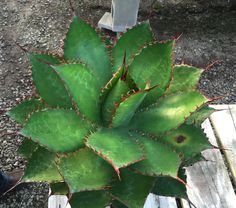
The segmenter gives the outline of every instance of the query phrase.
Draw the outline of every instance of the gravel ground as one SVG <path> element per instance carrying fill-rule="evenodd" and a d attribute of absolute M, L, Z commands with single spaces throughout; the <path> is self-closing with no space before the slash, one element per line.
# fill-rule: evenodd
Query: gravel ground
<path fill-rule="evenodd" d="M 207 96 L 214 97 L 225 94 L 226 98 L 216 101 L 216 103 L 236 103 L 236 30 L 235 26 L 236 16 L 236 12 L 224 7 L 215 7 L 209 8 L 198 6 L 177 7 L 167 8 L 158 7 L 151 15 L 145 12 L 141 12 L 139 16 L 139 20 L 143 20 L 150 17 L 150 21 L 158 40 L 161 40 L 182 35 L 176 45 L 176 50 L 175 59 L 176 63 L 186 63 L 205 68 L 214 61 L 219 62 L 203 73 L 199 87 Z M 29 50 L 46 50 L 55 51 L 62 53 L 60 48 L 61 40 L 66 32 L 71 14 L 68 6 L 68 2 L 63 0 L 0 0 L 0 111 L 8 110 L 23 98 L 32 95 L 33 91 L 32 82 L 29 75 L 29 66 L 26 60 L 24 53 L 15 45 L 14 40 Z M 47 184 L 23 184 L 0 199 L 0 208 L 32 208 L 30 207 L 40 208 L 47 207 L 47 202 L 48 188 Z M 16 150 L 21 140 L 20 136 L 14 136 L 14 133 L 19 127 L 5 116 L 1 114 L 0 119 L 0 129 L 9 135 L 0 135 L 0 169 L 7 172 L 19 168 L 24 168 L 26 162 L 16 154 Z M 108 8 L 98 7 L 90 7 L 82 1 L 77 3 L 76 7 L 79 15 L 87 19 L 96 24 L 99 19 Z"/>

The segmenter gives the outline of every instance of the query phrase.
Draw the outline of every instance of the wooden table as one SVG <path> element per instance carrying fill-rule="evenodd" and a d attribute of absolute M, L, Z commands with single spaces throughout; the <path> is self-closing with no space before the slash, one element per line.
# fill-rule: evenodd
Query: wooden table
<path fill-rule="evenodd" d="M 187 191 L 189 198 L 197 208 L 236 208 L 236 197 L 234 189 L 236 185 L 236 105 L 214 105 L 213 107 L 219 111 L 212 114 L 210 118 L 205 121 L 202 126 L 210 141 L 213 145 L 219 147 L 218 149 L 205 150 L 203 153 L 208 162 L 200 162 L 191 167 L 186 168 L 187 178 L 187 182 L 189 186 Z M 150 194 L 145 204 L 144 208 L 177 208 L 176 199 L 169 197 L 161 197 Z M 49 200 L 49 208 L 60 208 L 65 207 L 66 202 L 66 197 L 53 196 Z M 190 206 L 186 200 L 180 200 L 182 208 L 194 208 Z M 68 203 L 66 208 L 71 208 Z"/>

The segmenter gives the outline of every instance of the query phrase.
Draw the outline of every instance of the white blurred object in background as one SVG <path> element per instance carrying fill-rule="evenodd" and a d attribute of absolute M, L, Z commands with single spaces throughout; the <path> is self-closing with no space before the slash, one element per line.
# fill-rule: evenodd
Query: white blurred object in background
<path fill-rule="evenodd" d="M 98 23 L 98 27 L 100 28 L 104 28 L 116 32 L 123 32 L 127 29 L 132 27 L 137 24 L 137 19 L 139 7 L 140 0 L 112 0 L 111 11 L 111 13 L 107 12 L 105 13 Z"/>

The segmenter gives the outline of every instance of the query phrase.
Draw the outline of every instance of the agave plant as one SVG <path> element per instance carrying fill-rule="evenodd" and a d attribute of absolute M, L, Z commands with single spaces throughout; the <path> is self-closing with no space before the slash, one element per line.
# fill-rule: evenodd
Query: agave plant
<path fill-rule="evenodd" d="M 28 162 L 21 182 L 49 182 L 53 194 L 67 194 L 72 208 L 100 208 L 110 205 L 115 208 L 127 207 L 132 208 L 142 208 L 149 193 L 160 195 L 187 198 L 186 189 L 186 179 L 184 167 L 204 159 L 200 152 L 212 147 L 200 126 L 202 122 L 214 111 L 206 105 L 212 100 L 207 98 L 196 89 L 202 70 L 188 65 L 173 65 L 173 48 L 176 40 L 161 42 L 155 41 L 148 21 L 144 22 L 127 31 L 113 45 L 109 39 L 104 40 L 101 33 L 97 32 L 91 25 L 74 15 L 64 42 L 64 57 L 47 53 L 36 53 L 26 52 L 32 68 L 32 76 L 37 92 L 37 96 L 25 100 L 7 113 L 23 126 L 20 133 L 24 137 L 18 152 L 26 158 Z"/>

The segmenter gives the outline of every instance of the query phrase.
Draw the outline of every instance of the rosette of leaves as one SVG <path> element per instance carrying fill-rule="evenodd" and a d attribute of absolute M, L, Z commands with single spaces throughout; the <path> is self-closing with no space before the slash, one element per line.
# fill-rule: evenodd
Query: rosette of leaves
<path fill-rule="evenodd" d="M 110 39 L 104 43 L 100 34 L 96 32 L 94 28 L 81 19 L 75 16 L 72 21 L 64 42 L 64 57 L 47 53 L 36 53 L 26 52 L 32 68 L 32 77 L 38 95 L 24 101 L 9 111 L 9 115 L 23 126 L 20 133 L 24 138 L 18 152 L 26 158 L 28 162 L 21 182 L 46 182 L 50 183 L 52 194 L 68 194 L 70 203 L 73 208 L 99 208 L 111 205 L 116 208 L 126 207 L 135 208 L 142 208 L 149 193 L 167 196 L 186 198 L 186 177 L 184 173 L 184 167 L 198 161 L 202 160 L 201 151 L 212 147 L 200 126 L 201 122 L 214 111 L 206 105 L 211 101 L 196 89 L 202 70 L 188 65 L 174 65 L 172 59 L 175 40 L 160 42 L 155 41 L 148 21 L 144 22 L 129 30 L 120 37 L 115 44 L 111 45 Z"/>

